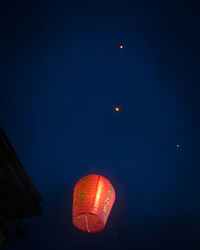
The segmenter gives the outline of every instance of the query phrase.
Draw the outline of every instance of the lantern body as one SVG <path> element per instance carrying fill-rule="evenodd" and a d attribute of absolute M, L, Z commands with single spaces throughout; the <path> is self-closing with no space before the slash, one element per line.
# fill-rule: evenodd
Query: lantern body
<path fill-rule="evenodd" d="M 78 228 L 83 231 L 88 232 L 98 232 L 103 230 L 112 207 L 115 199 L 115 192 L 113 187 L 109 181 L 105 177 L 98 175 L 89 175 L 80 179 L 76 184 L 74 189 L 73 198 L 73 224 Z"/>

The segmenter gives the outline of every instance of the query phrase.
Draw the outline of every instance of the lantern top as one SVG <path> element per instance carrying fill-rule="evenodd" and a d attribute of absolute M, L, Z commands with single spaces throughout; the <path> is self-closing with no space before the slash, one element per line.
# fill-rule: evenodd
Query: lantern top
<path fill-rule="evenodd" d="M 76 183 L 76 185 L 80 183 L 81 182 L 87 182 L 87 179 L 91 179 L 89 178 L 93 177 L 91 178 L 95 177 L 108 182 L 112 187 L 114 190 L 113 186 L 109 180 L 105 177 L 101 175 L 97 174 L 90 174 L 88 175 L 87 175 L 79 179 Z"/>

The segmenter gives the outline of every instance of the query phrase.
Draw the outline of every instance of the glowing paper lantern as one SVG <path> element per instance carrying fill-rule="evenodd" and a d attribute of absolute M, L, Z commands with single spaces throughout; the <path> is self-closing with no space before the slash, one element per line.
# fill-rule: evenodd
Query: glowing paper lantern
<path fill-rule="evenodd" d="M 76 183 L 74 190 L 73 199 L 73 224 L 78 228 L 83 231 L 88 232 L 98 232 L 102 230 L 105 226 L 107 219 L 109 215 L 115 199 L 115 192 L 113 187 L 109 181 L 105 177 L 98 175 L 89 175 L 82 178 Z"/>

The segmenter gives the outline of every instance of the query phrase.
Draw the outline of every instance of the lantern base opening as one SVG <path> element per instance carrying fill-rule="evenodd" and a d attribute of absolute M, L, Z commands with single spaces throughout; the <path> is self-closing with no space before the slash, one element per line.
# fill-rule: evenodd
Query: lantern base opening
<path fill-rule="evenodd" d="M 104 223 L 103 222 L 96 214 L 89 213 L 81 213 L 83 214 L 79 214 L 73 217 L 73 224 L 79 229 L 85 232 L 93 233 L 102 231 L 104 227 Z"/>

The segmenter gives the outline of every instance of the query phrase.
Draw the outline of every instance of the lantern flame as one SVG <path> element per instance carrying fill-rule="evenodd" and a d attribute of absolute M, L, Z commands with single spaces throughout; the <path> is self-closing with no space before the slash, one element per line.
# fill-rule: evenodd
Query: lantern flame
<path fill-rule="evenodd" d="M 95 211 L 99 204 L 99 201 L 100 195 L 102 191 L 103 185 L 103 183 L 99 180 L 97 188 L 97 193 L 95 198 L 93 211 L 95 212 Z"/>

